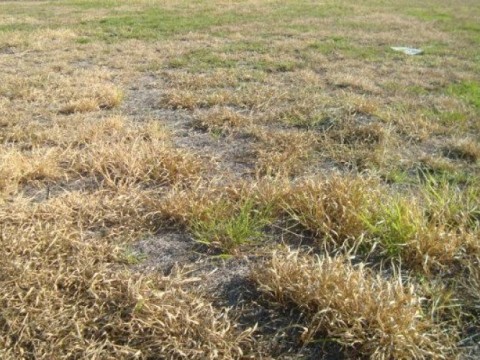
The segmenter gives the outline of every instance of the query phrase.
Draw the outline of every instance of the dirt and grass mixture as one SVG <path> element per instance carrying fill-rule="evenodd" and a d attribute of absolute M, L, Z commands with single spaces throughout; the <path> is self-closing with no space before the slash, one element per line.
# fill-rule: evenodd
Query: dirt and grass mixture
<path fill-rule="evenodd" d="M 66 0 L 62 1 L 0 1 L 0 358 L 5 359 L 347 359 L 473 359 L 480 351 L 480 5 L 477 0 L 376 1 L 245 0 L 227 1 L 147 0 L 123 1 Z M 423 55 L 410 56 L 391 50 L 392 45 L 422 48 Z"/>

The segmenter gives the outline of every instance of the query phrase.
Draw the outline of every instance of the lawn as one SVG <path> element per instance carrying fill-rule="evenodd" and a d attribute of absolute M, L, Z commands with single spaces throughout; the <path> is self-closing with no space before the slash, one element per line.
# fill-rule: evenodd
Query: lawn
<path fill-rule="evenodd" d="M 480 350 L 480 2 L 472 0 L 379 1 L 323 0 L 214 0 L 69 0 L 61 1 L 0 1 L 0 358 L 5 359 L 359 359 L 476 359 Z M 390 49 L 398 45 L 423 49 L 422 55 L 410 56 Z"/>

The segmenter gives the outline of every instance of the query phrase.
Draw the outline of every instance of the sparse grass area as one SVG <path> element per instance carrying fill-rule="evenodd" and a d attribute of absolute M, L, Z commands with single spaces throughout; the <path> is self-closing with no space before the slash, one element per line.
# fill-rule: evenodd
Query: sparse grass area
<path fill-rule="evenodd" d="M 396 1 L 288 1 L 70 0 L 66 1 L 0 1 L 0 255 L 0 358 L 5 359 L 63 358 L 222 359 L 318 357 L 332 345 L 347 358 L 400 359 L 472 358 L 479 351 L 480 259 L 480 69 L 478 56 L 480 4 L 473 0 Z M 138 247 L 145 239 L 166 239 L 171 232 L 177 234 L 155 258 Z M 412 57 L 392 51 L 390 46 L 422 47 L 424 54 Z"/>

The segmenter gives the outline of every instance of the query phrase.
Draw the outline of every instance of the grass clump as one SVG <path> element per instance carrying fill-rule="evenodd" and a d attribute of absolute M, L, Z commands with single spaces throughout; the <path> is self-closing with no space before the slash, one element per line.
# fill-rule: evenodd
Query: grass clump
<path fill-rule="evenodd" d="M 209 131 L 213 133 L 222 133 L 227 134 L 231 133 L 235 130 L 250 125 L 251 121 L 248 117 L 232 110 L 227 107 L 219 107 L 217 106 L 206 111 L 197 113 L 194 120 L 194 127 L 203 130 Z"/>
<path fill-rule="evenodd" d="M 477 180 L 469 181 L 461 187 L 457 184 L 450 182 L 448 176 L 442 175 L 436 177 L 428 174 L 421 190 L 425 201 L 426 211 L 426 215 L 431 223 L 444 225 L 450 229 L 473 229 L 478 227 L 480 219 L 480 188 Z"/>
<path fill-rule="evenodd" d="M 0 196 L 2 195 L 14 193 L 23 186 L 27 184 L 33 185 L 51 182 L 64 178 L 64 174 L 59 165 L 59 159 L 63 153 L 57 149 L 40 149 L 32 150 L 27 152 L 23 152 L 16 149 L 8 150 L 0 153 Z"/>
<path fill-rule="evenodd" d="M 108 110 L 119 106 L 123 99 L 123 92 L 112 86 L 103 85 L 94 88 L 91 95 L 80 96 L 76 99 L 73 99 L 60 109 L 60 113 L 64 114 L 83 113 L 96 111 L 104 109 Z"/>
<path fill-rule="evenodd" d="M 379 203 L 372 217 L 370 218 L 363 213 L 361 216 L 368 230 L 368 235 L 379 239 L 381 246 L 388 256 L 397 256 L 401 254 L 403 248 L 416 237 L 419 232 L 422 225 L 423 217 L 420 209 L 407 199 L 396 198 L 390 200 L 388 204 Z"/>
<path fill-rule="evenodd" d="M 362 265 L 353 265 L 344 257 L 315 257 L 301 254 L 293 250 L 282 253 L 274 253 L 271 260 L 254 271 L 252 276 L 262 291 L 284 306 L 299 308 L 305 315 L 305 330 L 302 336 L 302 341 L 307 343 L 326 336 L 353 351 L 356 356 L 363 356 L 373 359 L 394 359 L 409 358 L 424 359 L 433 358 L 446 359 L 450 357 L 455 348 L 455 335 L 444 335 L 436 324 L 431 321 L 422 308 L 422 299 L 416 295 L 416 288 L 410 283 L 404 283 L 400 276 L 387 280 L 373 273 Z"/>
<path fill-rule="evenodd" d="M 369 207 L 375 204 L 375 198 L 379 197 L 378 186 L 374 180 L 358 178 L 346 178 L 339 176 L 334 176 L 325 180 L 320 179 L 303 181 L 291 187 L 284 198 L 282 207 L 291 219 L 307 230 L 313 233 L 316 237 L 341 246 L 345 243 L 350 245 L 361 237 L 367 229 L 360 215 L 368 211 Z"/>
<path fill-rule="evenodd" d="M 220 202 L 209 208 L 205 209 L 199 218 L 192 220 L 191 227 L 195 239 L 201 243 L 218 248 L 225 252 L 230 253 L 234 252 L 243 245 L 256 243 L 262 240 L 265 236 L 263 229 L 271 223 L 270 209 L 263 207 L 258 207 L 250 198 L 242 201 L 234 206 L 228 203 Z"/>
<path fill-rule="evenodd" d="M 464 139 L 456 143 L 451 144 L 451 145 L 443 149 L 445 156 L 454 159 L 458 159 L 466 161 L 472 163 L 476 163 L 480 158 L 480 146 L 478 142 L 472 139 Z"/>
<path fill-rule="evenodd" d="M 257 144 L 255 148 L 256 160 L 256 173 L 261 176 L 283 176 L 292 177 L 301 174 L 309 164 L 313 156 L 315 140 L 313 136 L 293 130 L 267 131 L 260 128 L 251 129 L 252 135 L 256 138 Z"/>
<path fill-rule="evenodd" d="M 198 177 L 203 170 L 201 162 L 190 154 L 172 148 L 159 141 L 151 141 L 137 138 L 124 142 L 109 144 L 94 144 L 85 148 L 74 157 L 71 168 L 82 174 L 91 174 L 106 185 L 115 187 L 120 184 L 129 184 L 142 183 L 146 185 L 163 185 L 178 184 Z"/>

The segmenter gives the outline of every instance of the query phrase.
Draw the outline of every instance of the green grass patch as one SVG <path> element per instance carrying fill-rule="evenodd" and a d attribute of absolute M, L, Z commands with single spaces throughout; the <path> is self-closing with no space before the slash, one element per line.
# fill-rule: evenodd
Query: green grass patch
<path fill-rule="evenodd" d="M 91 39 L 87 37 L 80 37 L 75 39 L 75 42 L 79 44 L 87 44 L 91 42 Z"/>
<path fill-rule="evenodd" d="M 199 71 L 212 69 L 219 68 L 231 68 L 235 66 L 237 62 L 235 60 L 229 59 L 223 56 L 216 54 L 209 49 L 199 49 L 190 52 L 182 56 L 176 58 L 169 61 L 167 66 L 171 68 L 185 68 L 189 69 L 193 71 Z"/>
<path fill-rule="evenodd" d="M 263 229 L 271 223 L 271 212 L 269 208 L 259 208 L 250 200 L 243 200 L 238 209 L 232 209 L 232 204 L 224 202 L 220 202 L 206 211 L 201 218 L 193 222 L 192 226 L 192 231 L 197 241 L 204 244 L 218 248 L 227 253 L 233 253 L 239 246 L 251 243 L 261 241 L 264 237 Z"/>
<path fill-rule="evenodd" d="M 124 263 L 130 265 L 138 265 L 145 261 L 148 257 L 144 254 L 140 253 L 132 248 L 130 247 L 126 247 L 120 255 L 119 260 Z"/>
<path fill-rule="evenodd" d="M 368 60 L 378 60 L 380 55 L 384 58 L 389 55 L 381 52 L 384 50 L 371 46 L 360 46 L 357 44 L 352 43 L 350 39 L 340 36 L 333 36 L 322 40 L 315 41 L 308 45 L 307 50 L 318 52 L 327 55 L 331 55 L 337 53 L 350 58 Z"/>
<path fill-rule="evenodd" d="M 266 41 L 247 40 L 243 41 L 240 41 L 226 45 L 222 49 L 223 52 L 231 54 L 245 53 L 249 53 L 262 54 L 269 53 L 272 49 Z"/>
<path fill-rule="evenodd" d="M 321 40 L 318 40 L 313 42 L 308 45 L 308 49 L 311 49 L 324 54 L 329 54 L 335 51 L 347 50 L 352 45 L 349 39 L 339 36 L 335 36 Z"/>
<path fill-rule="evenodd" d="M 248 65 L 256 70 L 262 70 L 266 72 L 289 72 L 293 71 L 298 68 L 302 68 L 304 66 L 302 62 L 295 61 L 291 60 L 286 60 L 270 61 L 261 60 L 252 62 Z"/>
<path fill-rule="evenodd" d="M 388 183 L 401 184 L 408 184 L 413 183 L 415 182 L 411 175 L 406 170 L 397 168 L 395 168 L 388 171 L 383 174 L 381 174 L 382 178 Z"/>
<path fill-rule="evenodd" d="M 409 15 L 425 21 L 449 21 L 453 20 L 453 16 L 449 13 L 442 9 L 422 8 L 411 8 L 413 9 L 408 9 L 406 13 Z"/>
<path fill-rule="evenodd" d="M 321 2 L 321 3 L 290 0 L 282 6 L 279 6 L 272 14 L 273 19 L 283 18 L 286 19 L 294 19 L 323 18 L 333 16 L 340 18 L 350 15 L 353 11 L 353 7 L 344 4 L 340 4 L 337 2 Z"/>
<path fill-rule="evenodd" d="M 368 231 L 369 235 L 378 240 L 387 256 L 395 257 L 401 254 L 403 249 L 415 236 L 418 233 L 421 226 L 421 213 L 414 212 L 409 201 L 403 198 L 398 197 L 385 204 L 379 204 L 379 211 L 367 216 L 360 215 Z"/>
<path fill-rule="evenodd" d="M 447 89 L 447 93 L 453 96 L 457 97 L 461 99 L 470 105 L 480 110 L 480 83 L 473 81 L 464 81 L 459 83 L 450 85 Z"/>
<path fill-rule="evenodd" d="M 183 12 L 181 8 L 175 9 L 164 9 L 160 7 L 151 7 L 144 10 L 133 13 L 123 13 L 97 20 L 84 23 L 83 26 L 85 31 L 93 31 L 99 38 L 110 42 L 128 39 L 153 40 L 164 39 L 180 34 L 191 32 L 206 30 L 214 26 L 218 26 L 233 23 L 239 23 L 251 19 L 253 15 L 247 14 L 240 14 L 233 11 L 216 14 L 204 7 L 200 7 L 197 9 L 188 9 Z"/>
<path fill-rule="evenodd" d="M 443 125 L 448 126 L 462 125 L 467 123 L 470 117 L 470 114 L 460 111 L 454 111 L 456 110 L 448 111 L 443 111 L 435 109 L 427 109 L 424 113 L 428 118 L 439 123 Z"/>

